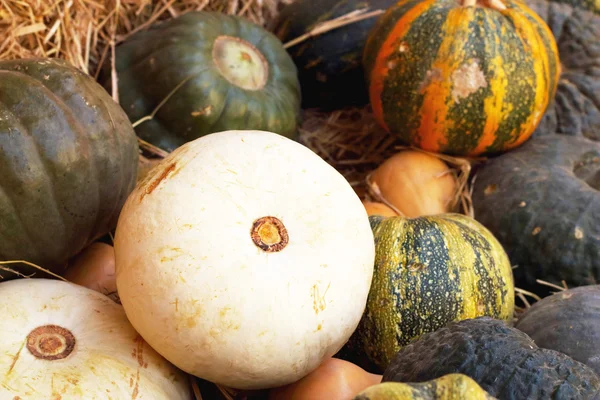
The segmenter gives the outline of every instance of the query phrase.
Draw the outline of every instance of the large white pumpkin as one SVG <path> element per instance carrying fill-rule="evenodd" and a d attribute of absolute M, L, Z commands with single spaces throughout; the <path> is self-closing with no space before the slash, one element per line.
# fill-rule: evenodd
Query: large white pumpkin
<path fill-rule="evenodd" d="M 0 283 L 0 314 L 3 320 L 0 326 L 0 399 L 13 400 L 45 399 L 50 400 L 98 400 L 102 399 L 161 400 L 191 400 L 190 384 L 187 376 L 169 363 L 152 349 L 135 331 L 128 321 L 122 307 L 98 292 L 67 282 L 43 279 L 21 279 Z"/>
<path fill-rule="evenodd" d="M 184 371 L 213 382 L 238 389 L 258 389 L 278 386 L 298 380 L 316 368 L 326 358 L 336 353 L 353 333 L 363 313 L 371 283 L 374 263 L 374 240 L 366 212 L 360 200 L 344 177 L 317 155 L 303 145 L 273 133 L 258 131 L 228 131 L 208 135 L 180 147 L 160 163 L 131 194 L 122 211 L 118 224 L 115 241 L 118 292 L 130 321 L 152 347 Z"/>

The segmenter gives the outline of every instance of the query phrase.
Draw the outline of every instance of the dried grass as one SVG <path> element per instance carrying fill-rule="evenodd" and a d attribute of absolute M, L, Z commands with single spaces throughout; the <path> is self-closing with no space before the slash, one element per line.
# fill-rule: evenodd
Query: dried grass
<path fill-rule="evenodd" d="M 111 49 L 111 44 L 116 45 L 129 35 L 145 28 L 157 21 L 174 17 L 190 11 L 216 11 L 241 16 L 262 25 L 276 16 L 279 3 L 288 3 L 292 0 L 0 0 L 0 60 L 34 57 L 56 57 L 64 59 L 93 76 L 97 76 L 99 68 Z"/>

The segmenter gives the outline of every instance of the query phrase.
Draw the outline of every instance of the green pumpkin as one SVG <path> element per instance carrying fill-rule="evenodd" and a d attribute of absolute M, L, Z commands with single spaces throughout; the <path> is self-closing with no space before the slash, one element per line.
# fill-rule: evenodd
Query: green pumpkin
<path fill-rule="evenodd" d="M 520 315 L 515 327 L 529 335 L 535 342 L 540 347 L 559 351 L 589 366 L 600 375 L 600 285 L 590 285 L 566 290 L 545 298 L 537 302 Z"/>
<path fill-rule="evenodd" d="M 413 383 L 385 382 L 369 387 L 356 396 L 353 400 L 462 400 L 466 399 L 471 400 L 492 400 L 494 399 L 473 380 L 467 376 L 462 374 L 449 374 L 427 382 Z"/>
<path fill-rule="evenodd" d="M 298 69 L 302 92 L 302 104 L 304 108 L 319 108 L 325 110 L 331 110 L 351 106 L 360 106 L 368 104 L 369 100 L 362 63 L 362 53 L 369 33 L 377 21 L 377 15 L 335 29 L 310 38 L 288 49 Z M 349 13 L 365 9 L 369 12 L 377 10 L 385 10 L 398 0 L 319 0 L 317 8 L 313 0 L 296 0 L 283 7 L 272 29 L 282 42 L 286 43 L 308 33 L 317 25 L 326 21 L 341 17 Z"/>
<path fill-rule="evenodd" d="M 115 227 L 121 208 L 135 184 L 138 156 L 137 140 L 133 129 L 125 114 L 102 87 L 86 74 L 58 59 L 28 59 L 0 62 L 0 193 L 0 260 L 24 260 L 58 272 L 70 257 L 76 254 L 92 241 Z M 9 266 L 22 273 L 40 272 L 35 269 L 20 264 Z M 15 276 L 3 270 L 0 274 L 6 279 Z"/>
<path fill-rule="evenodd" d="M 370 220 L 375 240 L 376 250 L 374 275 L 364 315 L 348 346 L 346 356 L 364 368 L 379 373 L 385 369 L 398 350 L 423 334 L 434 331 L 452 321 L 485 316 L 506 320 L 511 320 L 514 309 L 514 289 L 511 267 L 507 256 L 502 247 L 489 231 L 471 218 L 458 214 L 442 214 L 416 218 L 370 216 Z"/>
<path fill-rule="evenodd" d="M 600 281 L 600 143 L 580 137 L 554 134 L 533 138 L 519 149 L 489 160 L 477 170 L 472 195 L 475 217 L 495 235 L 505 248 L 513 266 L 516 286 L 533 292 L 546 297 L 553 289 L 537 283 L 538 279 L 560 285 L 563 280 L 571 287 L 596 284 Z"/>
<path fill-rule="evenodd" d="M 210 133 L 229 130 L 265 130 L 295 139 L 300 118 L 300 91 L 296 67 L 278 39 L 261 27 L 242 18 L 213 12 L 191 12 L 174 19 L 155 24 L 149 29 L 132 35 L 116 48 L 116 69 L 118 78 L 119 102 L 133 123 L 157 111 L 153 118 L 136 125 L 136 132 L 142 139 L 170 152 L 185 143 Z M 101 79 L 108 91 L 112 86 L 109 60 L 105 66 Z"/>
<path fill-rule="evenodd" d="M 554 100 L 549 106 L 533 136 L 539 136 L 556 133 L 574 136 L 582 136 L 594 140 L 600 140 L 600 53 L 598 46 L 600 39 L 600 16 L 588 11 L 574 8 L 566 4 L 561 4 L 544 0 L 528 0 L 528 6 L 536 12 L 549 26 L 556 40 L 562 67 L 561 73 Z"/>
<path fill-rule="evenodd" d="M 398 352 L 383 375 L 382 382 L 425 382 L 452 373 L 459 373 L 469 376 L 491 395 L 500 400 L 552 400 L 575 399 L 595 400 L 600 393 L 600 379 L 591 368 L 557 351 L 539 348 L 533 340 L 524 333 L 499 320 L 486 317 L 482 317 L 452 323 L 434 332 L 424 335 Z"/>

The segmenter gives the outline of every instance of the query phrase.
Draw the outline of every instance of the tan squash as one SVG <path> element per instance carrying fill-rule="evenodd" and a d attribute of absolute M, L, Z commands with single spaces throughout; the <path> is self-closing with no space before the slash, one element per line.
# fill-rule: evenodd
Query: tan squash
<path fill-rule="evenodd" d="M 316 399 L 339 400 L 350 400 L 359 393 L 367 388 L 380 383 L 382 379 L 381 375 L 372 374 L 350 362 L 335 358 L 331 358 L 323 363 L 320 367 L 302 379 L 292 384 L 282 387 L 274 389 L 270 392 L 268 400 L 311 400 Z"/>
<path fill-rule="evenodd" d="M 404 150 L 387 159 L 367 178 L 370 189 L 376 197 L 403 215 L 410 218 L 452 212 L 456 203 L 457 181 L 450 167 L 442 160 L 432 155 L 416 150 Z"/>
<path fill-rule="evenodd" d="M 398 213 L 388 206 L 380 202 L 369 201 L 365 200 L 363 204 L 369 216 L 373 215 L 392 216 L 398 216 Z"/>
<path fill-rule="evenodd" d="M 114 300 L 117 300 L 116 291 L 117 293 L 115 270 L 115 255 L 113 247 L 105 243 L 97 242 L 89 246 L 72 260 L 63 275 L 64 278 L 73 283 L 83 286 L 101 293 L 110 297 Z"/>

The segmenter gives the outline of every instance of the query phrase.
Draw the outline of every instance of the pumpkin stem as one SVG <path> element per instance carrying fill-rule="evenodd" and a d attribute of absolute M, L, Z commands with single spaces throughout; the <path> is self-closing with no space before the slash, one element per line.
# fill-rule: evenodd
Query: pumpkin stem
<path fill-rule="evenodd" d="M 278 252 L 287 246 L 289 239 L 287 230 L 283 224 L 277 217 L 267 216 L 257 219 L 253 224 L 251 232 L 251 237 L 255 245 L 266 252 Z"/>
<path fill-rule="evenodd" d="M 478 5 L 493 9 L 499 11 L 506 10 L 506 7 L 502 0 L 462 0 L 462 7 L 474 7 Z"/>
<path fill-rule="evenodd" d="M 27 337 L 26 344 L 27 348 L 34 357 L 41 359 L 50 361 L 63 359 L 70 355 L 74 349 L 76 342 L 74 335 L 68 330 L 62 327 L 54 325 L 40 326 L 32 330 Z"/>

